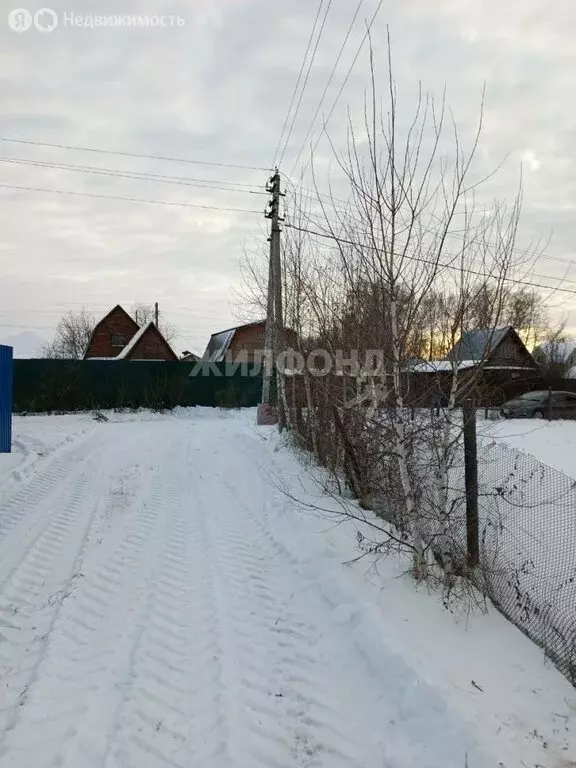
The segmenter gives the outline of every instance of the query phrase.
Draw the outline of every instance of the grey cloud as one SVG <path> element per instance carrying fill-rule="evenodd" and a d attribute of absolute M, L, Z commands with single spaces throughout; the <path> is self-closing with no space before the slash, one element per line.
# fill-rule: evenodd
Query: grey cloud
<path fill-rule="evenodd" d="M 42 141 L 109 148 L 145 154 L 198 158 L 266 167 L 271 162 L 317 6 L 308 0 L 298 0 L 285 7 L 267 0 L 196 0 L 188 2 L 122 2 L 104 9 L 98 1 L 56 2 L 53 8 L 78 14 L 177 14 L 187 21 L 180 29 L 58 29 L 48 35 L 0 31 L 7 64 L 0 79 L 4 135 Z M 574 248 L 574 215 L 565 205 L 573 203 L 574 69 L 576 54 L 571 41 L 576 9 L 567 1 L 526 0 L 521 4 L 489 0 L 408 0 L 385 6 L 373 35 L 380 76 L 384 70 L 385 24 L 390 23 L 394 48 L 395 75 L 407 116 L 418 79 L 439 95 L 446 83 L 449 100 L 465 136 L 470 136 L 476 121 L 483 83 L 487 84 L 485 127 L 477 174 L 510 157 L 484 194 L 512 197 L 515 193 L 524 157 L 525 221 L 521 243 L 553 230 L 549 253 L 570 258 Z M 1 320 L 24 328 L 54 326 L 58 310 L 80 304 L 102 308 L 117 301 L 158 300 L 183 332 L 182 344 L 202 348 L 209 333 L 231 323 L 232 288 L 237 287 L 243 243 L 252 244 L 265 229 L 259 216 L 0 190 L 1 261 L 5 279 L 0 286 Z M 266 198 L 162 184 L 0 164 L 1 183 L 261 210 Z M 264 184 L 266 172 L 225 169 L 2 144 L 0 154 L 129 170 Z M 304 136 L 355 7 L 349 0 L 335 0 L 285 159 L 288 171 Z M 366 55 L 361 56 L 329 127 L 335 143 L 342 147 L 346 134 L 346 105 L 359 123 L 368 73 Z M 322 113 L 327 111 L 364 30 L 358 24 Z M 318 169 L 326 168 L 331 154 L 325 139 L 318 146 Z M 563 275 L 563 265 L 545 262 L 551 274 Z M 366 0 L 362 16 L 370 16 L 376 3 Z"/>

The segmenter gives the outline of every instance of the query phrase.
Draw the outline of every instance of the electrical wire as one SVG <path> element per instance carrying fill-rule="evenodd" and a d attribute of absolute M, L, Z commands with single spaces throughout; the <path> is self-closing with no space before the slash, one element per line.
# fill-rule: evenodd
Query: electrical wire
<path fill-rule="evenodd" d="M 338 103 L 343 91 L 354 68 L 363 47 L 369 35 L 375 21 L 383 4 L 383 0 L 379 0 L 377 7 L 368 25 L 365 33 L 339 90 L 333 103 L 327 118 L 324 122 L 323 130 L 320 133 L 311 149 L 310 156 L 301 173 L 301 179 L 312 159 L 313 155 L 322 135 L 325 131 Z"/>
<path fill-rule="evenodd" d="M 288 133 L 286 137 L 283 150 L 278 161 L 278 165 L 281 165 L 290 140 L 306 88 L 311 71 L 315 58 L 320 40 L 321 39 L 328 15 L 333 0 L 329 0 L 323 18 L 312 55 L 309 62 L 308 67 L 302 88 L 300 94 L 299 99 L 294 112 Z"/>
<path fill-rule="evenodd" d="M 349 26 L 325 87 L 307 131 L 291 170 L 289 174 L 293 173 L 303 152 L 319 113 L 333 79 L 353 28 L 364 1 L 365 0 L 359 0 L 354 14 Z"/>
<path fill-rule="evenodd" d="M 124 178 L 134 180 L 149 181 L 201 188 L 229 192 L 237 192 L 249 194 L 268 195 L 265 191 L 218 186 L 200 181 L 188 180 L 184 177 L 177 178 L 158 174 L 150 174 L 119 171 L 112 169 L 53 163 L 28 159 L 0 157 L 0 162 L 12 164 L 53 169 Z"/>
<path fill-rule="evenodd" d="M 420 257 L 401 254 L 399 258 L 431 265 L 440 268 L 452 269 L 458 272 L 472 275 L 488 279 L 490 275 L 468 268 L 465 269 L 459 266 L 451 264 L 439 263 L 431 259 L 427 259 Z M 353 241 L 330 234 L 320 232 L 292 224 L 288 222 L 284 222 L 285 227 L 326 239 L 332 240 L 336 242 L 354 246 L 359 245 Z M 576 295 L 576 290 L 572 290 L 567 288 L 549 286 L 514 278 L 502 277 L 503 281 L 536 288 L 555 291 Z M 366 245 L 362 247 L 365 247 L 371 250 L 377 250 L 376 246 Z"/>
<path fill-rule="evenodd" d="M 320 0 L 313 26 L 309 37 L 306 49 L 300 68 L 298 76 L 291 98 L 279 139 L 274 154 L 272 168 L 276 167 L 276 162 L 278 155 L 294 102 L 301 80 L 308 55 L 317 26 L 324 0 Z"/>
<path fill-rule="evenodd" d="M 248 170 L 263 171 L 267 172 L 269 169 L 262 167 L 226 163 L 183 158 L 177 158 L 162 156 L 142 154 L 98 148 L 50 143 L 37 141 L 0 137 L 0 141 L 21 144 L 53 148 L 97 153 L 136 158 L 202 165 Z"/>
<path fill-rule="evenodd" d="M 313 195 L 305 193 L 300 189 L 301 183 L 294 182 L 287 176 L 283 176 L 284 181 L 291 185 L 293 194 L 320 204 L 324 201 L 330 205 L 336 210 L 340 210 L 348 215 L 350 211 L 350 203 L 340 198 L 336 198 L 330 195 L 322 194 L 317 192 Z M 522 255 L 533 257 L 537 255 L 538 259 L 554 261 L 573 267 L 576 260 L 544 253 L 536 253 L 532 250 L 514 246 L 510 250 L 515 253 Z M 464 236 L 455 231 L 450 231 L 446 237 L 455 238 L 461 241 L 465 240 Z M 491 214 L 490 210 L 477 210 L 474 214 Z M 422 231 L 430 234 L 435 234 L 434 230 L 422 227 Z M 458 211 L 454 215 L 469 215 L 464 211 Z M 352 218 L 351 220 L 359 224 L 362 222 Z M 486 243 L 489 245 L 495 246 L 495 243 Z"/>
<path fill-rule="evenodd" d="M 188 185 L 228 191 L 241 191 L 267 195 L 264 190 L 252 189 L 255 185 L 250 183 L 215 179 L 204 179 L 192 177 L 161 174 L 151 172 L 125 171 L 121 169 L 105 168 L 98 166 L 91 166 L 43 161 L 27 158 L 16 158 L 0 156 L 0 162 L 12 164 L 20 164 L 74 171 L 91 172 L 137 179 L 165 181 L 173 183 L 184 182 Z M 228 184 L 232 187 L 239 187 L 239 189 L 228 189 Z M 217 185 L 227 185 L 225 188 Z"/>
<path fill-rule="evenodd" d="M 576 280 L 565 276 L 554 276 L 541 274 L 532 272 L 533 276 L 539 279 L 561 281 L 564 283 L 570 283 L 576 285 Z M 455 238 L 465 243 L 466 241 L 465 237 L 454 232 L 449 232 L 445 234 L 445 238 Z M 335 228 L 343 224 L 341 220 L 335 221 L 326 218 L 327 223 Z M 302 211 L 301 215 L 314 225 L 321 226 Z M 437 236 L 439 233 L 431 229 L 426 228 L 422 228 L 422 231 Z M 370 232 L 359 230 L 355 230 L 361 235 L 368 237 L 372 236 Z M 495 248 L 498 244 L 487 242 L 485 246 Z M 533 257 L 541 258 L 538 253 L 531 253 L 527 251 Z M 351 223 L 361 224 L 361 222 L 355 219 L 351 219 Z M 557 290 L 552 286 L 539 286 L 542 287 L 547 287 L 551 290 Z M 508 249 L 515 253 L 516 248 L 512 247 Z M 573 262 L 568 262 L 571 267 Z M 524 251 L 519 252 L 524 253 Z"/>
<path fill-rule="evenodd" d="M 13 185 L 0 183 L 0 188 L 49 193 L 64 195 L 77 196 L 136 203 L 141 203 L 190 208 L 233 212 L 252 213 L 262 215 L 262 211 L 258 211 L 246 209 L 185 203 L 123 197 L 65 190 L 59 190 L 31 187 Z"/>

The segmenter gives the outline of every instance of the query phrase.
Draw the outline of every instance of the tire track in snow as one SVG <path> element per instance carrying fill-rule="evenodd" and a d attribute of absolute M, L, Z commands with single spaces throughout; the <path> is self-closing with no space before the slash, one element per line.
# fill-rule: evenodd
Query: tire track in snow
<path fill-rule="evenodd" d="M 102 671 L 90 658 L 101 650 L 90 632 L 97 610 L 96 605 L 106 591 L 111 602 L 116 601 L 113 568 L 101 574 L 101 582 L 92 584 L 92 605 L 78 611 L 70 611 L 69 606 L 76 603 L 76 591 L 81 588 L 86 593 L 82 570 L 91 553 L 98 550 L 103 523 L 117 499 L 112 495 L 107 504 L 98 503 L 98 488 L 106 467 L 106 456 L 93 445 L 82 450 L 90 453 L 90 462 L 81 455 L 77 468 L 48 501 L 53 513 L 39 534 L 21 554 L 21 559 L 8 578 L 0 595 L 2 620 L 9 625 L 10 644 L 0 648 L 3 652 L 8 648 L 12 658 L 1 657 L 3 662 L 10 661 L 14 667 L 4 676 L 0 694 L 3 736 L 0 766 L 15 766 L 14 755 L 18 754 L 17 765 L 59 765 L 58 748 L 74 732 L 69 721 L 85 710 L 86 696 L 91 690 L 89 682 Z M 124 475 L 116 465 L 108 480 Z M 114 466 L 116 457 L 107 462 Z M 118 614 L 117 619 L 120 623 L 124 617 Z M 137 535 L 142 535 L 142 525 Z M 86 551 L 90 539 L 90 551 Z"/>
<path fill-rule="evenodd" d="M 225 763 L 226 726 L 222 713 L 222 677 L 210 568 L 207 556 L 202 521 L 198 518 L 194 496 L 187 491 L 188 475 L 174 473 L 168 460 L 163 493 L 165 519 L 161 546 L 148 597 L 142 634 L 134 651 L 131 686 L 122 707 L 117 728 L 107 755 L 106 768 L 194 768 L 202 766 L 217 768 Z"/>
<path fill-rule="evenodd" d="M 137 528 L 124 530 L 125 538 L 111 555 L 96 566 L 97 570 L 83 578 L 72 599 L 66 601 L 50 640 L 50 647 L 39 673 L 39 680 L 16 728 L 9 737 L 10 754 L 20 753 L 23 766 L 90 766 L 107 749 L 107 733 L 113 725 L 114 713 L 122 696 L 122 686 L 117 682 L 125 676 L 133 643 L 137 641 L 139 609 L 143 600 L 143 587 L 150 570 L 150 549 L 147 545 L 154 535 L 160 496 L 153 496 L 138 517 Z"/>
<path fill-rule="evenodd" d="M 297 766 L 361 766 L 356 756 L 363 751 L 354 732 L 357 724 L 343 723 L 324 683 L 335 671 L 326 664 L 317 645 L 321 633 L 302 606 L 293 591 L 294 580 L 258 521 L 238 497 L 238 489 L 230 486 L 224 473 L 211 481 L 197 482 L 199 499 L 206 511 L 207 526 L 210 532 L 208 545 L 220 585 L 217 591 L 229 665 L 234 673 L 226 679 L 228 697 L 237 699 L 239 703 L 228 712 L 230 740 L 229 749 L 232 766 L 242 765 L 290 768 Z M 223 503 L 222 484 L 228 489 L 228 504 Z M 218 504 L 210 503 L 217 493 Z"/>
<path fill-rule="evenodd" d="M 0 736 L 4 737 L 16 724 L 21 708 L 25 705 L 47 647 L 48 639 L 64 600 L 70 593 L 77 578 L 83 550 L 97 511 L 96 503 L 85 505 L 84 498 L 91 479 L 80 461 L 66 480 L 42 505 L 47 519 L 41 517 L 37 531 L 34 526 L 30 529 L 31 539 L 21 548 L 23 542 L 17 531 L 3 543 L 2 584 L 0 591 L 0 662 L 3 667 L 0 716 Z M 33 518 L 35 511 L 33 507 L 24 511 Z M 35 487 L 28 498 L 24 493 L 24 499 L 34 497 L 37 491 Z M 19 556 L 19 563 L 12 563 Z"/>
<path fill-rule="evenodd" d="M 53 492 L 58 492 L 73 470 L 85 461 L 102 441 L 94 438 L 83 441 L 81 445 L 70 448 L 62 455 L 46 462 L 46 469 L 37 475 L 0 504 L 0 548 L 4 541 L 12 537 L 9 549 L 19 554 L 18 544 L 13 537 L 13 531 L 20 531 L 21 535 L 25 535 L 28 528 L 35 528 L 51 514 L 50 502 Z"/>

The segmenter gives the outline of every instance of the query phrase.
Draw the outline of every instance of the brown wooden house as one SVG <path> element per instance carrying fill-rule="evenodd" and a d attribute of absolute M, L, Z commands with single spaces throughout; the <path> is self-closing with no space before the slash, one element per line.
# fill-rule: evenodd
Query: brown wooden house
<path fill-rule="evenodd" d="M 178 357 L 154 323 L 151 322 L 140 328 L 135 320 L 118 304 L 103 318 L 98 322 L 93 332 L 84 355 L 84 359 L 117 360 L 142 360 L 177 361 Z"/>
<path fill-rule="evenodd" d="M 265 342 L 266 320 L 260 320 L 247 324 L 231 328 L 212 334 L 203 356 L 203 360 L 212 362 L 235 361 L 242 358 L 249 362 L 254 362 L 255 353 L 263 352 L 265 348 Z M 287 347 L 294 346 L 296 341 L 296 333 L 290 329 L 285 329 L 285 343 Z"/>
<path fill-rule="evenodd" d="M 445 361 L 452 363 L 458 362 L 463 367 L 471 367 L 481 364 L 485 369 L 518 370 L 538 370 L 538 365 L 516 331 L 511 325 L 502 328 L 483 330 L 474 330 L 465 332 L 446 357 Z"/>
<path fill-rule="evenodd" d="M 521 393 L 541 386 L 541 376 L 539 366 L 513 327 L 507 326 L 502 328 L 486 330 L 482 329 L 465 332 L 446 357 L 438 361 L 417 361 L 410 365 L 408 373 L 410 379 L 408 388 L 414 404 L 427 405 L 446 401 L 453 382 L 454 371 L 458 371 L 458 403 L 471 396 L 479 406 L 496 406 Z"/>

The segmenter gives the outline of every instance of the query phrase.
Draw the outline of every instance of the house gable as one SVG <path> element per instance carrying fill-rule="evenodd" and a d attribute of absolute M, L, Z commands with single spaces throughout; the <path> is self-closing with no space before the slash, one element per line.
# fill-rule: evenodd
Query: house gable
<path fill-rule="evenodd" d="M 118 304 L 103 318 L 98 322 L 93 331 L 83 359 L 96 358 L 112 358 L 117 357 L 124 347 L 129 343 L 139 330 L 138 323 Z"/>
<path fill-rule="evenodd" d="M 118 355 L 118 359 L 133 360 L 149 360 L 178 361 L 178 357 L 154 323 L 150 322 L 149 324 L 141 328 L 124 350 Z"/>
<path fill-rule="evenodd" d="M 501 367 L 518 367 L 537 368 L 537 364 L 514 328 L 509 327 L 490 353 L 486 361 L 486 366 Z"/>
<path fill-rule="evenodd" d="M 265 344 L 266 320 L 261 320 L 212 334 L 202 360 L 208 360 L 212 362 L 222 362 L 228 357 L 233 360 L 245 358 L 252 361 L 256 352 L 264 352 Z M 287 347 L 297 347 L 297 334 L 293 329 L 284 328 L 284 342 Z"/>
<path fill-rule="evenodd" d="M 253 356 L 255 352 L 262 352 L 265 348 L 265 337 L 266 321 L 259 322 L 237 328 L 229 344 L 228 351 L 233 359 L 241 355 L 247 356 L 249 360 Z"/>
<path fill-rule="evenodd" d="M 536 368 L 537 366 L 532 356 L 513 327 L 509 326 L 503 328 L 474 330 L 463 333 L 461 338 L 446 357 L 446 361 L 473 365 L 481 363 L 489 367 L 525 367 Z"/>

